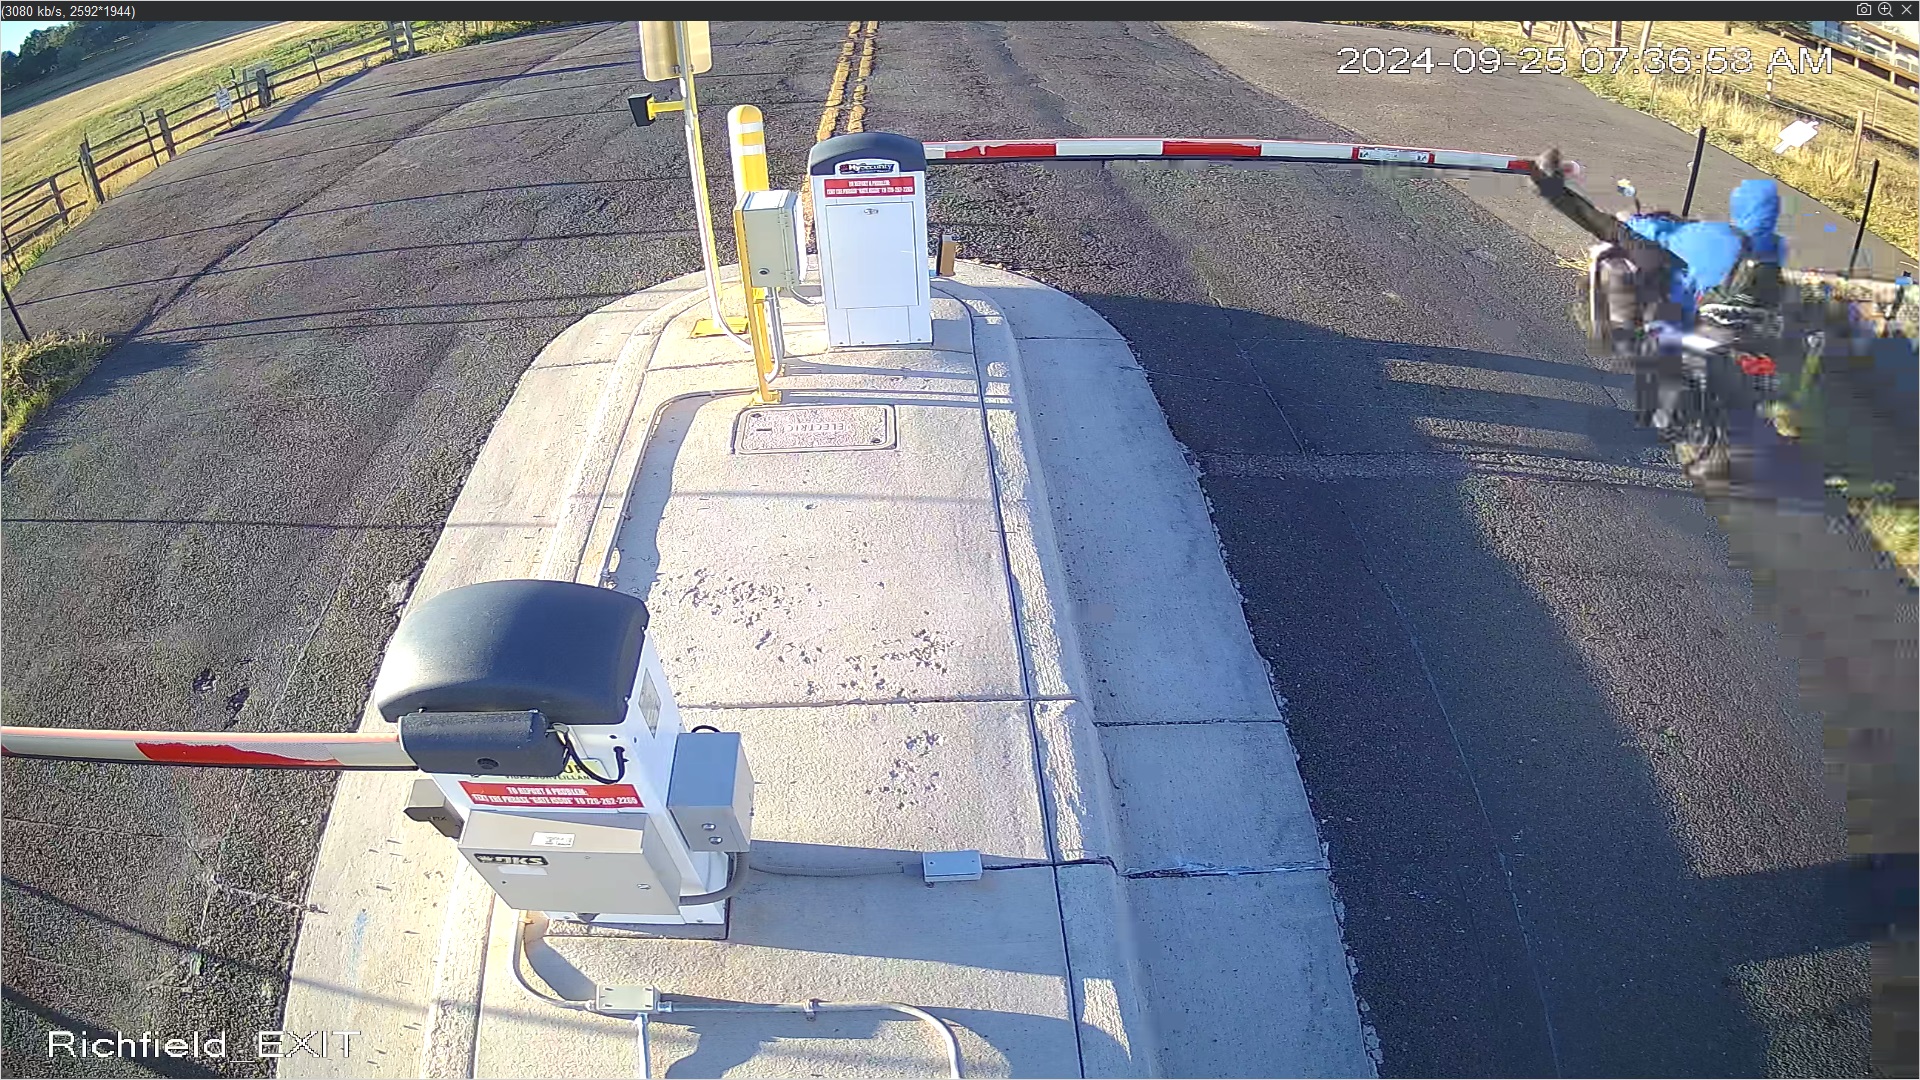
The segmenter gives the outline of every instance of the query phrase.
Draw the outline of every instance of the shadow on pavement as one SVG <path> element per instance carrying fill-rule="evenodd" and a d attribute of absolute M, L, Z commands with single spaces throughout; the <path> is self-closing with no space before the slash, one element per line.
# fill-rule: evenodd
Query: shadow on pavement
<path fill-rule="evenodd" d="M 1253 312 L 1111 295 L 1081 296 L 1130 340 L 1176 435 L 1193 453 L 1258 647 L 1271 666 L 1342 901 L 1358 989 L 1381 1036 L 1388 1069 L 1403 1075 L 1755 1075 L 1844 1058 L 1867 1068 L 1865 941 L 1885 935 L 1908 864 L 1848 862 L 1841 800 L 1825 779 L 1819 712 L 1839 724 L 1850 699 L 1912 719 L 1912 684 L 1846 685 L 1804 702 L 1747 575 L 1736 571 L 1697 491 L 1610 481 L 1601 465 L 1629 462 L 1670 469 L 1607 388 L 1627 382 L 1583 364 L 1352 337 Z M 1575 467 L 1554 478 L 1501 475 L 1500 454 L 1539 455 Z M 1437 1021 L 1477 1035 L 1468 1045 L 1403 1026 Z M 1905 593 L 1886 577 L 1857 602 L 1900 605 Z M 1260 466 L 1225 475 L 1205 463 L 1223 457 Z M 1812 990 L 1786 969 L 1810 964 L 1822 973 Z M 1797 1024 L 1822 1028 L 1809 1052 Z M 1419 467 L 1429 457 L 1455 462 L 1455 471 Z"/>

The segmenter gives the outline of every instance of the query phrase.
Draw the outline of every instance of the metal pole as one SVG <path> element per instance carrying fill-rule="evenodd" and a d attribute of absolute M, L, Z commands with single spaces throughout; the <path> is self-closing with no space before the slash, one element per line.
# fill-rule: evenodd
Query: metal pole
<path fill-rule="evenodd" d="M 5 290 L 3 285 L 0 285 L 0 296 L 4 297 L 6 305 L 24 341 L 31 342 L 31 337 L 12 299 L 9 291 Z"/>
<path fill-rule="evenodd" d="M 1849 259 L 1845 276 L 1852 275 L 1870 215 L 1880 163 L 1879 159 L 1875 157 L 1866 191 L 1862 214 L 1856 236 Z"/>
<path fill-rule="evenodd" d="M 717 265 L 717 250 L 711 226 L 710 203 L 698 118 L 696 93 L 692 75 L 688 69 L 690 46 L 684 22 L 676 22 L 675 27 L 679 79 L 684 105 L 685 121 L 684 126 L 689 156 L 704 269 L 707 282 L 710 314 L 717 330 L 725 332 L 727 326 L 721 307 Z"/>
<path fill-rule="evenodd" d="M 1684 218 L 1688 215 L 1702 161 L 1707 130 L 1706 126 L 1701 126 L 1697 132 L 1696 147 L 1690 171 L 1689 179 L 1680 216 Z"/>

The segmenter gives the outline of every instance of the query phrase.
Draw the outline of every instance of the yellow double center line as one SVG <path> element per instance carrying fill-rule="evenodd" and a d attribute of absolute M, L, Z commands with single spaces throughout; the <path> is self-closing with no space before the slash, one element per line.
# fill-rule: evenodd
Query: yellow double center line
<path fill-rule="evenodd" d="M 866 80 L 872 72 L 878 21 L 849 22 L 840 51 L 816 134 L 816 143 L 832 137 L 839 122 L 842 105 L 848 103 L 846 130 L 850 133 L 863 131 L 865 108 Z M 810 239 L 812 232 L 811 183 L 802 188 L 802 212 Z"/>
<path fill-rule="evenodd" d="M 816 136 L 816 141 L 826 140 L 836 132 L 843 104 L 848 104 L 845 130 L 849 133 L 863 131 L 865 108 L 866 81 L 872 70 L 877 34 L 877 21 L 855 21 L 848 24 L 846 38 L 842 44 Z"/>

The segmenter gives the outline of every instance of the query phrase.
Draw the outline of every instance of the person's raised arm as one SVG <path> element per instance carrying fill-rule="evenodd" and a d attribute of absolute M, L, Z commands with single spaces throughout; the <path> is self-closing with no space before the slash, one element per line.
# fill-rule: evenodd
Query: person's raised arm
<path fill-rule="evenodd" d="M 1583 229 L 1600 240 L 1612 243 L 1621 243 L 1626 232 L 1618 218 L 1599 209 L 1567 185 L 1564 161 L 1556 147 L 1530 164 L 1529 174 L 1539 194 Z"/>

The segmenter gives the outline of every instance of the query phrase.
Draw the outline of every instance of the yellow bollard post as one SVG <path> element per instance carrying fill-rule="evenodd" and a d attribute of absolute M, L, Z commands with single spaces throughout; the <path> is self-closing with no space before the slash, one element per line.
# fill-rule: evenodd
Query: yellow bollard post
<path fill-rule="evenodd" d="M 779 301 L 768 297 L 767 290 L 750 284 L 745 268 L 748 264 L 745 238 L 739 207 L 749 193 L 769 190 L 769 173 L 766 160 L 763 113 L 754 105 L 740 105 L 731 109 L 727 115 L 732 168 L 736 194 L 735 226 L 749 338 L 752 342 L 758 388 L 753 404 L 777 404 L 781 395 L 769 385 L 773 361 L 767 303 Z"/>
<path fill-rule="evenodd" d="M 773 370 L 773 352 L 766 308 L 767 290 L 745 284 L 749 262 L 742 210 L 745 199 L 743 194 L 735 203 L 734 224 L 746 305 L 746 327 L 752 349 L 757 387 L 751 405 L 777 405 L 781 398 L 780 392 L 769 385 Z"/>
<path fill-rule="evenodd" d="M 728 112 L 728 125 L 736 197 L 753 192 L 769 190 L 769 175 L 766 160 L 763 115 L 760 109 L 752 105 L 739 105 Z"/>

